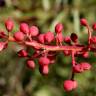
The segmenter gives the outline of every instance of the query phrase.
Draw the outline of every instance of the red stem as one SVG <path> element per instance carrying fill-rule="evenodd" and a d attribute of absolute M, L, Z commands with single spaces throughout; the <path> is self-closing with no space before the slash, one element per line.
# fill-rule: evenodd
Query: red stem
<path fill-rule="evenodd" d="M 59 51 L 68 50 L 77 51 L 81 51 L 85 48 L 84 47 L 80 46 L 66 46 L 68 45 L 62 46 L 54 46 L 44 45 L 33 41 L 31 42 L 26 41 L 25 44 L 25 45 L 33 47 L 37 47 L 41 49 L 44 49 L 50 51 Z"/>
<path fill-rule="evenodd" d="M 87 25 L 88 33 L 88 45 L 90 45 L 91 33 L 92 35 L 89 25 Z"/>
<path fill-rule="evenodd" d="M 90 51 L 92 51 L 96 52 L 96 48 L 91 47 L 93 46 L 85 46 L 71 45 L 72 46 L 65 45 L 59 46 L 53 45 L 55 46 L 50 45 L 46 45 L 33 41 L 27 41 L 19 42 L 15 41 L 15 40 L 11 35 L 8 39 L 9 42 L 15 42 L 19 44 L 28 46 L 33 47 L 39 47 L 37 48 L 42 49 L 48 51 L 62 51 L 66 50 L 69 51 L 67 50 L 78 52 L 76 51 L 81 52 L 86 50 L 87 52 L 89 48 L 90 47 Z"/>

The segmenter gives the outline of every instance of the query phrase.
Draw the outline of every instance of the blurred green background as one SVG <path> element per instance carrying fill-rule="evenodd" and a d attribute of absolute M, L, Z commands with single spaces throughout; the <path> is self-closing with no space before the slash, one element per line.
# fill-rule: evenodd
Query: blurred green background
<path fill-rule="evenodd" d="M 69 78 L 70 78 L 71 72 L 71 57 L 66 57 L 62 54 L 61 53 L 58 57 L 57 55 L 56 63 L 50 66 L 50 71 L 48 76 L 43 76 L 39 73 L 37 60 L 36 62 L 37 66 L 35 70 L 33 71 L 29 69 L 25 66 L 25 60 L 18 57 L 16 53 L 16 51 L 21 47 L 14 46 L 13 43 L 10 43 L 8 48 L 4 51 L 0 53 L 0 96 L 96 96 L 96 63 L 95 65 L 96 60 L 94 54 L 90 52 L 90 55 L 88 59 L 83 59 L 82 57 L 78 57 L 75 59 L 79 62 L 83 61 L 87 61 L 91 63 L 93 67 L 92 67 L 91 71 L 87 71 L 81 74 L 77 74 L 76 73 L 75 78 L 78 82 L 78 88 L 74 91 L 66 93 L 63 88 L 63 81 Z M 70 35 L 73 31 L 74 32 L 79 35 L 78 36 L 81 44 L 87 44 L 87 33 L 86 29 L 80 26 L 79 20 L 83 17 L 87 19 L 90 25 L 90 27 L 92 23 L 96 21 L 96 0 L 0 0 L 0 31 L 5 30 L 4 21 L 9 17 L 13 18 L 15 25 L 14 32 L 18 30 L 18 26 L 21 22 L 25 22 L 29 24 L 30 25 L 37 25 L 39 28 L 41 33 L 42 33 L 46 32 L 50 30 L 50 31 L 54 32 L 54 27 L 57 22 L 60 22 L 64 24 L 64 30 L 63 34 L 66 36 Z"/>

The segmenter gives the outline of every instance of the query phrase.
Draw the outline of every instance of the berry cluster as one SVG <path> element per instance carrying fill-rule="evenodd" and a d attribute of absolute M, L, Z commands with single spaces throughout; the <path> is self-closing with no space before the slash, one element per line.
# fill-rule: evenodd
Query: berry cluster
<path fill-rule="evenodd" d="M 80 24 L 85 27 L 87 28 L 88 32 L 88 43 L 87 45 L 83 45 L 79 44 L 78 39 L 78 37 L 76 33 L 73 33 L 69 36 L 64 37 L 62 33 L 64 28 L 62 24 L 60 23 L 56 24 L 55 29 L 54 27 L 55 35 L 53 32 L 49 31 L 45 33 L 41 34 L 40 35 L 39 30 L 37 26 L 30 26 L 26 23 L 21 23 L 18 31 L 13 34 L 12 35 L 12 31 L 14 27 L 14 23 L 12 19 L 8 19 L 5 21 L 5 25 L 6 29 L 8 32 L 8 34 L 7 34 L 4 32 L 0 32 L 0 39 L 1 37 L 2 41 L 0 41 L 0 51 L 1 51 L 6 48 L 9 42 L 15 42 L 18 44 L 25 46 L 24 49 L 20 50 L 19 49 L 18 56 L 21 57 L 28 59 L 26 61 L 26 63 L 27 67 L 33 70 L 34 68 L 35 70 L 36 65 L 34 61 L 34 59 L 37 59 L 38 61 L 39 66 L 39 70 L 42 75 L 47 75 L 49 72 L 49 66 L 55 62 L 56 57 L 57 53 L 64 52 L 62 53 L 66 56 L 71 56 L 72 58 L 72 75 L 70 79 L 65 81 L 64 82 L 63 86 L 64 86 L 65 91 L 70 91 L 77 88 L 78 85 L 76 80 L 74 80 L 74 75 L 77 73 L 81 73 L 87 70 L 89 70 L 91 69 L 91 65 L 87 62 L 81 62 L 77 63 L 75 58 L 78 56 L 81 56 L 85 58 L 88 58 L 89 54 L 89 51 L 93 51 L 92 52 L 96 51 L 96 49 L 94 45 L 96 44 L 96 36 L 92 36 L 92 33 L 95 29 L 96 31 L 96 23 L 93 24 L 92 28 L 88 25 L 87 20 L 83 18 L 83 19 L 80 20 Z M 34 52 L 31 56 L 30 56 L 28 52 L 27 47 L 29 47 L 33 48 Z"/>

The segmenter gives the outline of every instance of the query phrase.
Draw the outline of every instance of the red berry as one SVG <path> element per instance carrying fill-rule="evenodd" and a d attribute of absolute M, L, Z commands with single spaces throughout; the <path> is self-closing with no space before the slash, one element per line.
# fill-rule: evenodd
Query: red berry
<path fill-rule="evenodd" d="M 65 50 L 63 52 L 65 56 L 67 56 L 71 55 L 71 51 Z"/>
<path fill-rule="evenodd" d="M 49 61 L 50 59 L 50 64 L 56 63 L 55 62 L 56 56 L 48 56 Z"/>
<path fill-rule="evenodd" d="M 41 34 L 38 36 L 38 40 L 40 43 L 44 43 L 45 42 L 44 39 L 45 34 Z"/>
<path fill-rule="evenodd" d="M 20 31 L 24 33 L 24 34 L 28 34 L 29 32 L 29 27 L 27 23 L 21 23 L 20 26 Z"/>
<path fill-rule="evenodd" d="M 46 57 L 40 57 L 39 59 L 39 63 L 41 66 L 50 64 L 50 59 Z"/>
<path fill-rule="evenodd" d="M 82 66 L 80 65 L 82 64 L 78 64 L 73 67 L 73 71 L 76 73 L 80 73 L 84 71 Z"/>
<path fill-rule="evenodd" d="M 53 33 L 49 31 L 50 32 L 48 32 L 44 35 L 45 37 L 45 41 L 48 41 L 46 42 L 51 43 L 54 39 L 54 34 Z"/>
<path fill-rule="evenodd" d="M 81 25 L 86 26 L 87 26 L 87 20 L 84 18 L 80 19 L 80 21 Z"/>
<path fill-rule="evenodd" d="M 76 80 L 73 80 L 73 89 L 76 89 L 78 85 Z"/>
<path fill-rule="evenodd" d="M 43 75 L 48 75 L 49 71 L 48 65 L 43 65 L 45 66 L 41 66 L 43 67 L 42 70 Z"/>
<path fill-rule="evenodd" d="M 78 36 L 74 33 L 72 33 L 70 37 L 73 42 L 76 43 L 78 39 Z"/>
<path fill-rule="evenodd" d="M 83 52 L 82 56 L 85 58 L 88 58 L 89 56 L 89 52 L 85 52 L 87 51 Z"/>
<path fill-rule="evenodd" d="M 71 38 L 68 36 L 66 37 L 64 37 L 64 42 L 66 43 L 70 43 L 71 42 Z"/>
<path fill-rule="evenodd" d="M 66 80 L 63 85 L 63 86 L 66 92 L 67 91 L 72 91 L 74 84 L 73 86 L 73 81 L 71 80 Z"/>
<path fill-rule="evenodd" d="M 59 24 L 56 24 L 55 29 L 56 34 L 57 33 L 61 33 L 63 29 L 63 25 L 61 23 L 57 23 Z"/>
<path fill-rule="evenodd" d="M 35 64 L 33 60 L 27 60 L 27 67 L 31 69 L 34 69 L 35 68 Z"/>
<path fill-rule="evenodd" d="M 94 37 L 91 37 L 90 42 L 95 44 L 96 42 L 96 36 L 92 36 Z"/>
<path fill-rule="evenodd" d="M 3 42 L 0 42 L 0 51 L 1 51 L 7 47 L 7 43 Z"/>
<path fill-rule="evenodd" d="M 27 57 L 28 55 L 27 51 L 23 49 L 18 52 L 18 56 L 23 57 Z"/>
<path fill-rule="evenodd" d="M 29 34 L 32 36 L 37 36 L 39 32 L 39 31 L 38 27 L 35 26 L 31 26 L 29 29 Z"/>
<path fill-rule="evenodd" d="M 64 40 L 63 35 L 62 33 L 61 33 L 60 32 L 57 36 L 59 42 L 63 42 L 63 38 Z"/>
<path fill-rule="evenodd" d="M 49 71 L 48 65 L 43 65 L 45 66 L 41 66 L 40 65 L 39 70 L 42 75 L 48 75 Z"/>
<path fill-rule="evenodd" d="M 24 39 L 24 34 L 22 32 L 18 31 L 19 32 L 14 33 L 14 37 L 16 41 L 23 41 Z"/>
<path fill-rule="evenodd" d="M 11 32 L 13 30 L 14 24 L 13 20 L 9 19 L 8 18 L 5 22 L 6 30 L 7 28 L 8 32 Z"/>
<path fill-rule="evenodd" d="M 5 38 L 7 35 L 6 36 L 5 32 L 0 32 L 0 38 Z"/>
<path fill-rule="evenodd" d="M 92 27 L 94 31 L 95 29 L 96 31 L 96 23 L 94 23 Z"/>
<path fill-rule="evenodd" d="M 84 70 L 90 70 L 91 69 L 91 65 L 90 64 L 86 62 L 83 62 L 79 64 L 81 64 L 81 65 Z"/>

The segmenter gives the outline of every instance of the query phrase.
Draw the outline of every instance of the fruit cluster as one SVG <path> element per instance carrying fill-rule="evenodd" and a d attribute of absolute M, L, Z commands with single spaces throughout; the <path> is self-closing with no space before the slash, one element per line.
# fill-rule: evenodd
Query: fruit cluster
<path fill-rule="evenodd" d="M 7 35 L 5 32 L 0 32 L 0 39 L 1 37 L 2 41 L 0 41 L 0 51 L 1 51 L 6 48 L 9 42 L 15 42 L 18 44 L 25 46 L 24 49 L 20 50 L 19 49 L 18 56 L 21 57 L 25 58 L 27 59 L 26 64 L 28 67 L 29 68 L 33 70 L 36 66 L 34 60 L 35 57 L 38 61 L 39 66 L 39 70 L 42 75 L 47 75 L 49 72 L 49 66 L 54 63 L 57 55 L 61 52 L 66 56 L 71 56 L 72 58 L 72 75 L 70 79 L 65 81 L 64 82 L 63 86 L 64 86 L 65 91 L 70 91 L 77 88 L 78 85 L 76 80 L 74 80 L 74 77 L 75 73 L 81 73 L 85 71 L 85 70 L 89 70 L 91 67 L 91 65 L 87 62 L 79 62 L 81 63 L 76 62 L 75 58 L 78 56 L 81 56 L 85 58 L 88 58 L 89 54 L 89 51 L 93 51 L 92 52 L 96 51 L 96 49 L 94 45 L 96 44 L 96 36 L 92 36 L 92 33 L 95 29 L 96 31 L 96 23 L 93 24 L 92 28 L 89 26 L 87 20 L 83 18 L 83 19 L 80 20 L 80 24 L 85 27 L 87 28 L 88 32 L 88 43 L 87 45 L 83 45 L 79 44 L 78 39 L 78 37 L 76 33 L 72 33 L 71 36 L 63 36 L 63 29 L 64 29 L 62 24 L 60 23 L 56 24 L 55 28 L 54 29 L 55 33 L 54 33 L 50 31 L 46 32 L 47 33 L 40 34 L 38 27 L 33 25 L 31 26 L 30 26 L 26 23 L 21 23 L 19 27 L 19 30 L 13 34 L 12 33 L 13 27 L 14 29 L 14 24 L 13 20 L 9 18 L 5 22 L 6 31 L 7 29 L 8 33 Z M 26 51 L 27 47 L 33 48 L 34 52 L 30 57 L 29 54 L 27 50 Z"/>

